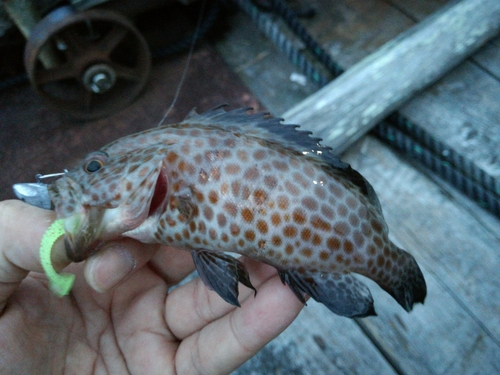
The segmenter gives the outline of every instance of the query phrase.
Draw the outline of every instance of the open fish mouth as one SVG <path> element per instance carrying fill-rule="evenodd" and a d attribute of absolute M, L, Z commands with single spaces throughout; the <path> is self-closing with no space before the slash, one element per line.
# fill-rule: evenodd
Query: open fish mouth
<path fill-rule="evenodd" d="M 86 212 L 87 213 L 76 214 L 70 217 L 66 218 L 64 224 L 66 233 L 65 238 L 65 246 L 67 255 L 70 260 L 74 262 L 81 262 L 97 251 L 98 247 L 102 243 L 102 239 L 99 238 L 101 233 L 100 225 L 95 225 L 101 222 L 104 212 L 101 210 L 91 209 Z"/>
<path fill-rule="evenodd" d="M 165 173 L 161 168 L 157 175 L 155 184 L 151 189 L 136 192 L 130 196 L 127 202 L 126 198 L 116 206 L 83 204 L 70 215 L 64 219 L 66 252 L 69 259 L 74 262 L 81 262 L 99 250 L 103 242 L 120 239 L 123 233 L 130 231 L 138 227 L 149 217 L 162 210 L 166 203 L 167 193 L 167 178 Z M 147 196 L 152 197 L 141 205 L 137 204 L 138 196 Z M 53 192 L 60 189 L 52 188 Z"/>

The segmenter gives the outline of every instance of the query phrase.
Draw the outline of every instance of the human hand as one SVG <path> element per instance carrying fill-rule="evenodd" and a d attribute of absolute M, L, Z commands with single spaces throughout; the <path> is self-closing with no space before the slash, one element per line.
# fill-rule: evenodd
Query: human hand
<path fill-rule="evenodd" d="M 40 265 L 39 248 L 41 237 L 56 216 L 53 212 L 26 205 L 19 201 L 3 201 L 0 207 L 0 373 L 25 374 L 225 374 L 238 367 L 286 328 L 297 317 L 302 305 L 288 288 L 282 285 L 274 268 L 248 259 L 242 260 L 249 272 L 253 284 L 258 290 L 257 298 L 253 298 L 253 291 L 240 284 L 241 309 L 228 304 L 215 293 L 208 290 L 198 278 L 169 292 L 167 288 L 176 284 L 194 269 L 190 253 L 163 246 L 142 244 L 133 240 L 120 240 L 105 244 L 101 250 L 85 262 L 69 265 L 66 269 L 76 275 L 75 283 L 69 296 L 58 298 L 48 288 L 48 283 Z M 68 265 L 62 238 L 54 244 L 52 259 L 55 267 L 58 271 Z"/>

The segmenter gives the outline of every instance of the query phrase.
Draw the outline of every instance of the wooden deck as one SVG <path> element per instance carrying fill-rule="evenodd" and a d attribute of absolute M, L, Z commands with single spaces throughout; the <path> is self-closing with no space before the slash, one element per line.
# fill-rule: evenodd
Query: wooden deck
<path fill-rule="evenodd" d="M 351 320 L 334 315 L 323 306 L 311 300 L 290 328 L 233 374 L 499 374 L 500 368 L 500 221 L 439 178 L 423 169 L 411 159 L 396 153 L 372 136 L 367 136 L 350 148 L 343 157 L 366 177 L 374 187 L 379 197 L 394 241 L 415 256 L 425 275 L 428 287 L 428 296 L 424 305 L 419 305 L 409 314 L 372 282 L 367 281 L 374 296 L 378 317 Z M 155 65 L 148 88 L 138 101 L 122 112 L 102 120 L 76 123 L 67 117 L 44 107 L 27 86 L 16 87 L 0 93 L 0 199 L 11 198 L 10 185 L 15 182 L 30 181 L 36 173 L 58 172 L 86 153 L 122 135 L 155 125 L 172 98 L 184 61 L 181 56 Z M 299 73 L 267 39 L 255 32 L 255 27 L 243 13 L 235 13 L 230 21 L 231 28 L 214 42 L 214 47 L 206 45 L 197 50 L 180 100 L 171 119 L 180 119 L 194 105 L 204 110 L 223 101 L 235 106 L 249 105 L 281 115 L 318 89 L 310 82 L 303 84 L 290 80 L 292 73 Z M 404 115 L 471 159 L 500 182 L 500 37 L 497 37 L 440 81 L 408 102 L 400 109 Z M 337 0 L 316 0 L 311 2 L 320 10 L 316 17 L 301 21 L 344 68 L 349 67 L 445 4 L 445 0 Z"/>

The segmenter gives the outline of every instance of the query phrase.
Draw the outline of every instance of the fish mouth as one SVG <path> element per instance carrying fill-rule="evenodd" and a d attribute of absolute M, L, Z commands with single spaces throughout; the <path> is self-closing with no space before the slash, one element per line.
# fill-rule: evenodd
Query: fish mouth
<path fill-rule="evenodd" d="M 66 235 L 64 240 L 67 257 L 73 262 L 81 262 L 97 251 L 97 249 L 103 240 L 100 239 L 101 229 L 99 225 L 95 225 L 95 223 L 100 223 L 104 212 L 91 207 L 84 213 L 79 213 L 65 219 L 64 223 Z"/>
<path fill-rule="evenodd" d="M 137 212 L 130 213 L 122 210 L 119 205 L 117 208 L 83 207 L 82 211 L 65 219 L 65 228 L 66 232 L 65 241 L 66 252 L 69 259 L 74 262 L 80 262 L 86 259 L 99 250 L 102 244 L 107 241 L 116 240 L 122 238 L 123 233 L 131 231 L 138 227 L 149 217 L 159 214 L 163 209 L 166 203 L 168 182 L 163 167 L 158 174 L 152 195 L 149 205 Z"/>
<path fill-rule="evenodd" d="M 82 247 L 80 247 L 77 239 L 76 241 L 69 238 L 69 236 L 66 236 L 64 241 L 66 250 L 67 257 L 73 262 L 77 263 L 85 260 L 93 254 L 97 252 L 99 247 L 104 241 L 96 240 L 89 244 L 85 244 L 84 250 L 82 251 Z"/>

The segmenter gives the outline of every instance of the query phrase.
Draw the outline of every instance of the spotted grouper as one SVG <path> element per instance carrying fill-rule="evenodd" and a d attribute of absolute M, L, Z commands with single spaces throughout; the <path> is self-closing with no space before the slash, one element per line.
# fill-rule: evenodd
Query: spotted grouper
<path fill-rule="evenodd" d="M 249 114 L 247 109 L 227 111 L 219 107 L 201 114 L 193 110 L 183 122 L 151 129 L 119 139 L 88 155 L 78 166 L 50 185 L 49 190 L 58 218 L 64 219 L 66 249 L 70 259 L 77 262 L 88 258 L 103 241 L 127 237 L 146 243 L 161 243 L 191 252 L 198 273 L 209 289 L 214 290 L 227 302 L 238 306 L 238 281 L 253 289 L 248 273 L 241 261 L 225 252 L 238 253 L 275 267 L 283 283 L 288 285 L 301 302 L 307 294 L 337 314 L 350 317 L 360 317 L 375 314 L 372 296 L 367 286 L 352 274 L 360 274 L 373 280 L 409 312 L 416 302 L 423 302 L 426 295 L 426 285 L 422 273 L 413 257 L 390 241 L 380 205 L 373 188 L 360 174 L 331 153 L 331 149 L 320 144 L 320 139 L 311 137 L 309 132 L 295 130 L 297 125 L 286 125 L 266 114 Z"/>

